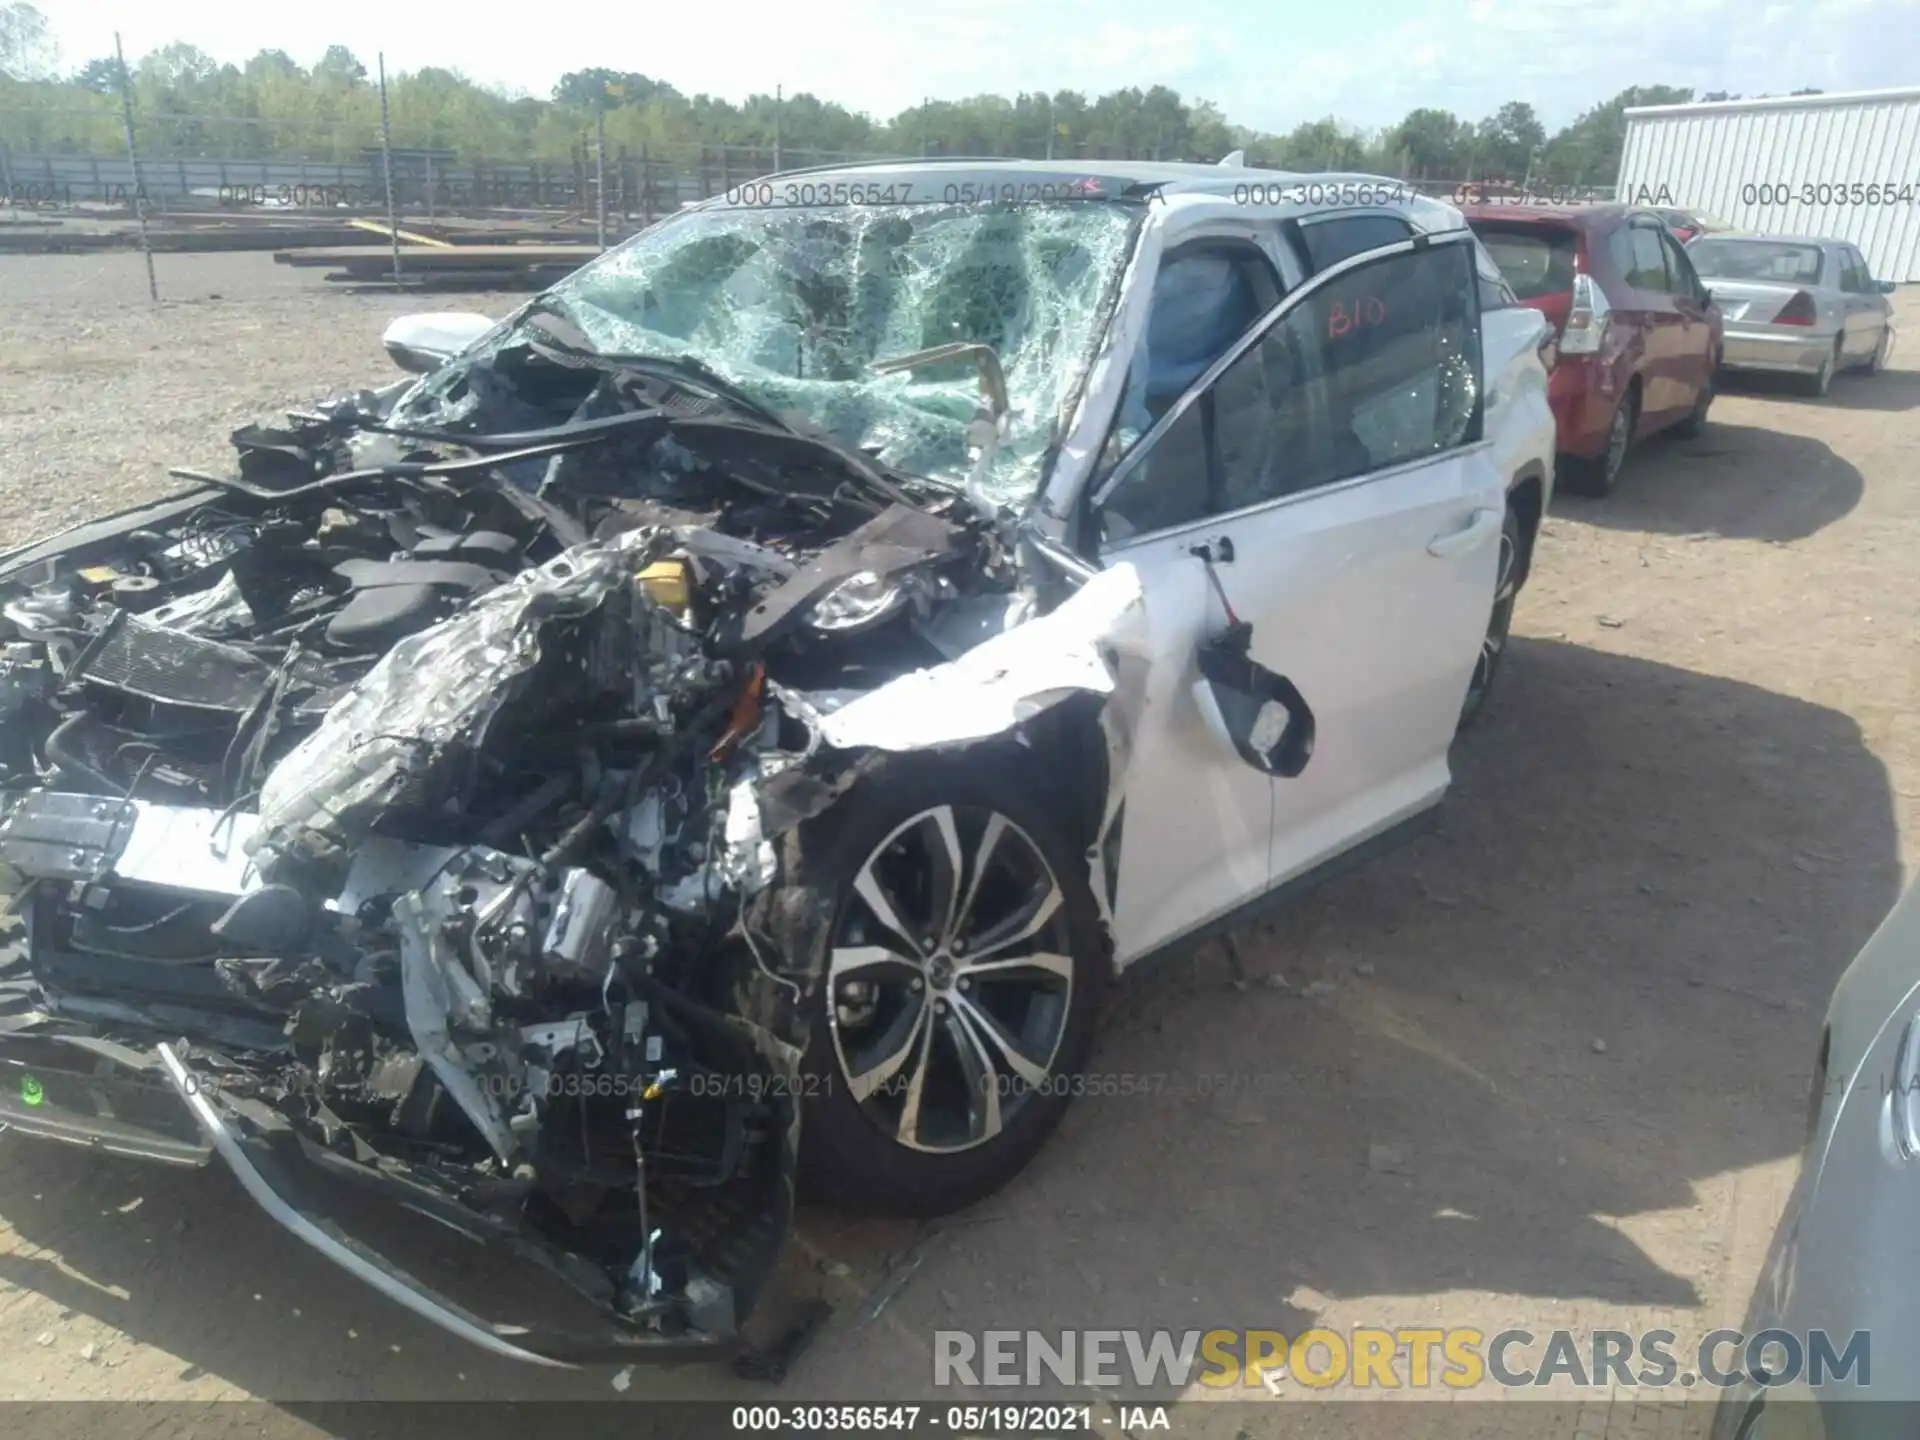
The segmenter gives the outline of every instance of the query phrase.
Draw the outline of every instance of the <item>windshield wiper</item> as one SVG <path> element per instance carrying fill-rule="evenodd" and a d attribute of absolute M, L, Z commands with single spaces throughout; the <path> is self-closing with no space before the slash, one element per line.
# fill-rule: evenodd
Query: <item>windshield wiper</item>
<path fill-rule="evenodd" d="M 793 433 L 793 427 L 787 420 L 696 356 L 687 353 L 677 357 L 602 351 L 594 346 L 586 332 L 569 314 L 564 302 L 551 296 L 540 296 L 523 313 L 523 321 L 557 320 L 563 331 L 550 324 L 535 325 L 541 342 L 572 356 L 659 375 L 671 381 L 699 389 L 777 430 Z"/>
<path fill-rule="evenodd" d="M 691 375 L 697 388 L 703 388 L 732 407 L 762 421 L 783 436 L 828 453 L 874 491 L 890 502 L 924 509 L 884 473 L 884 464 L 862 453 L 825 428 L 781 416 L 696 356 L 667 357 L 634 355 L 605 355 L 598 357 L 612 364 L 662 375 L 681 384 Z"/>

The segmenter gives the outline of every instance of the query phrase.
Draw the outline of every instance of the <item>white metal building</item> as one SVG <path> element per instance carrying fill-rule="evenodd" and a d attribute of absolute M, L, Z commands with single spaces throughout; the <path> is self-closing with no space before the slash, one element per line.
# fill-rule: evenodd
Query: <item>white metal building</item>
<path fill-rule="evenodd" d="M 1867 257 L 1875 279 L 1920 283 L 1920 87 L 1626 109 L 1627 128 L 1619 181 L 1619 197 L 1690 208 L 1742 230 L 1828 237 L 1849 240 Z"/>

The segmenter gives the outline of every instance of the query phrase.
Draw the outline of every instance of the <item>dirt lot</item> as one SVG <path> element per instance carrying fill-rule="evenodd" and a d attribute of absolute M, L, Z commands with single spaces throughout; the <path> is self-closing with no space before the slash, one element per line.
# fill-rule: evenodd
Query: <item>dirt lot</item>
<path fill-rule="evenodd" d="M 1227 1095 L 1082 1100 L 1032 1170 L 979 1211 L 930 1229 L 810 1215 L 800 1230 L 792 1276 L 837 1303 L 836 1317 L 782 1392 L 705 1371 L 552 1374 L 495 1363 L 414 1320 L 287 1238 L 221 1172 L 160 1172 L 0 1137 L 0 1396 L 314 1402 L 372 1396 L 455 1399 L 725 1395 L 748 1400 L 926 1398 L 936 1328 L 1417 1326 L 1706 1330 L 1737 1322 L 1793 1170 L 1817 1025 L 1832 980 L 1891 903 L 1920 852 L 1920 369 L 1900 356 L 1881 378 L 1843 378 L 1824 402 L 1754 388 L 1720 398 L 1704 439 L 1650 443 L 1606 502 L 1559 501 L 1548 522 L 1500 695 L 1456 755 L 1456 786 L 1439 829 L 1239 937 L 1255 983 L 1238 991 L 1214 946 L 1127 988 L 1102 1033 L 1099 1071 L 1258 1076 Z M 0 544 L 161 489 L 165 464 L 219 465 L 231 426 L 332 385 L 384 379 L 379 330 L 421 300 L 346 294 L 256 256 L 160 256 L 165 306 L 150 308 L 137 256 L 0 260 Z M 1706 1418 L 1588 1403 L 1515 1433 L 1682 1434 Z M 1292 1384 L 1221 1433 L 1291 1433 L 1306 1419 Z M 195 1434 L 256 1433 L 270 1411 L 193 1409 Z M 364 1421 L 294 1406 L 308 1433 L 371 1433 Z M 425 307 L 503 309 L 507 297 L 466 295 Z M 1906 328 L 1920 334 L 1920 295 L 1899 301 Z M 1354 1433 L 1387 1428 L 1371 1409 Z"/>

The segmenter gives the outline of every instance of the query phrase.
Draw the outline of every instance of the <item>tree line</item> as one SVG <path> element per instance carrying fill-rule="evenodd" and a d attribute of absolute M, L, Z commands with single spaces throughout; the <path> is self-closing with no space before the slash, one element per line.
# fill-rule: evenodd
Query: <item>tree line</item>
<path fill-rule="evenodd" d="M 1476 121 L 1431 106 L 1415 109 L 1396 125 L 1369 132 L 1326 117 L 1277 134 L 1232 123 L 1212 102 L 1187 99 L 1166 86 L 1127 87 L 1094 97 L 1072 90 L 931 100 L 882 120 L 805 92 L 783 97 L 754 93 L 738 104 L 633 72 L 590 67 L 564 75 L 547 98 L 502 93 L 443 67 L 388 75 L 389 122 L 394 146 L 453 151 L 460 161 L 574 161 L 600 123 L 610 152 L 678 159 L 705 147 L 781 148 L 789 164 L 830 156 L 943 154 L 1215 160 L 1238 148 L 1253 165 L 1298 171 L 1352 170 L 1418 179 L 1530 181 L 1537 185 L 1607 185 L 1617 174 L 1628 107 L 1691 101 L 1691 88 L 1631 86 L 1550 135 L 1530 105 L 1512 101 Z M 346 46 L 334 45 L 309 66 L 278 50 L 263 50 L 242 64 L 220 63 L 188 43 L 165 45 L 122 67 L 114 57 L 95 58 L 64 74 L 55 67 L 46 22 L 30 4 L 0 2 L 0 148 L 28 154 L 123 154 L 122 80 L 131 94 L 143 151 L 167 157 L 351 162 L 380 143 L 380 92 L 365 63 Z"/>

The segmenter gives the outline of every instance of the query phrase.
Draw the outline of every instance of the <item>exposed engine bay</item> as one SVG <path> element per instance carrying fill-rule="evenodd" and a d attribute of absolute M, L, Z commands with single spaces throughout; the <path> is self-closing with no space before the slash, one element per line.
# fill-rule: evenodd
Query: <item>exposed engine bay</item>
<path fill-rule="evenodd" d="M 185 1160 L 208 1143 L 286 1200 L 278 1175 L 297 1164 L 404 1192 L 408 1205 L 476 1238 L 505 1239 L 591 1298 L 615 1323 L 607 1349 L 731 1340 L 767 1280 L 790 1217 L 798 1126 L 790 1083 L 805 1036 L 793 1015 L 814 981 L 751 924 L 746 901 L 779 881 L 779 837 L 829 809 L 875 760 L 893 684 L 915 683 L 1076 594 L 1066 573 L 1026 553 L 990 508 L 760 407 L 694 366 L 593 356 L 556 320 L 468 369 L 455 393 L 398 411 L 403 386 L 346 396 L 235 435 L 235 475 L 183 474 L 196 489 L 0 560 L 0 860 L 23 936 L 0 967 L 0 1033 L 42 1046 L 35 1084 L 77 1095 L 96 1066 L 144 1079 L 154 1103 L 128 1102 L 90 1134 L 130 1153 Z M 1005 723 L 1111 682 L 1096 661 L 1085 675 L 1023 691 Z M 509 1353 L 585 1358 L 594 1345 L 513 1341 Z M 976 739 L 954 716 L 898 748 Z M 423 1287 L 366 1257 L 403 1301 Z"/>

